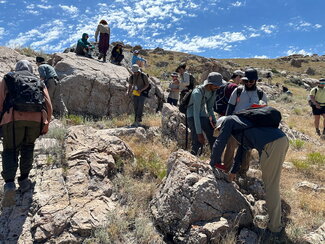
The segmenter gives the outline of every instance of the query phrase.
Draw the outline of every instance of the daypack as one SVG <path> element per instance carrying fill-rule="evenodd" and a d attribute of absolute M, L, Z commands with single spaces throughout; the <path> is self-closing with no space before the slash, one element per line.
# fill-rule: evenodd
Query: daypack
<path fill-rule="evenodd" d="M 179 111 L 182 113 L 186 114 L 186 113 L 188 106 L 193 90 L 188 90 L 190 91 L 187 91 L 183 97 L 181 99 L 179 105 Z"/>
<path fill-rule="evenodd" d="M 147 97 L 148 99 L 149 95 L 149 92 L 152 87 L 150 82 L 148 79 L 149 85 L 144 91 L 142 91 L 141 95 Z M 149 75 L 147 74 L 145 74 L 141 72 L 141 74 L 142 80 L 146 79 L 143 77 L 147 76 L 149 79 Z M 133 80 L 133 75 L 131 76 L 132 78 Z"/>
<path fill-rule="evenodd" d="M 5 75 L 4 78 L 8 91 L 6 98 L 4 102 L 4 107 L 3 112 L 8 112 L 12 106 L 14 110 L 24 112 L 41 112 L 45 107 L 45 102 L 44 89 L 45 85 L 44 82 L 31 73 L 27 71 L 20 71 L 16 72 L 11 72 Z"/>
<path fill-rule="evenodd" d="M 190 83 L 188 87 L 189 90 L 193 90 L 194 89 L 196 80 L 194 76 L 190 73 L 189 76 L 190 74 Z"/>
<path fill-rule="evenodd" d="M 216 92 L 216 101 L 214 107 L 214 111 L 219 114 L 224 115 L 225 115 L 227 109 L 228 103 L 230 97 L 227 97 L 225 92 L 229 84 L 231 84 L 232 83 L 228 82 L 227 83 L 219 88 Z"/>
<path fill-rule="evenodd" d="M 269 127 L 278 128 L 282 118 L 281 113 L 281 112 L 274 108 L 269 106 L 264 106 L 266 107 L 253 108 L 249 108 L 238 112 L 234 114 L 241 118 L 247 119 L 253 123 L 254 127 Z"/>
<path fill-rule="evenodd" d="M 243 90 L 243 87 L 237 87 L 237 92 L 236 105 L 240 100 L 240 96 Z M 262 90 L 258 88 L 257 89 L 257 93 L 259 100 L 262 100 L 264 94 Z"/>

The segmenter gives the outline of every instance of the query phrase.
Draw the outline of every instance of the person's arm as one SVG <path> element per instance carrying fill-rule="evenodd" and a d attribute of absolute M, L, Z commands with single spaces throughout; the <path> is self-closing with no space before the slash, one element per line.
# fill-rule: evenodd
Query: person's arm
<path fill-rule="evenodd" d="M 215 103 L 216 97 L 216 92 L 213 92 L 213 94 L 207 102 L 207 111 L 210 118 L 211 116 L 213 124 L 215 125 L 216 123 L 216 119 L 213 108 Z"/>
<path fill-rule="evenodd" d="M 133 87 L 133 76 L 131 75 L 128 80 L 129 84 L 128 90 L 127 91 L 127 95 L 130 95 L 130 93 Z"/>
<path fill-rule="evenodd" d="M 231 136 L 233 119 L 230 117 L 225 119 L 220 130 L 220 134 L 219 135 L 216 139 L 212 149 L 210 165 L 213 166 L 216 164 L 221 164 L 222 160 L 221 159 L 222 154 L 230 136 Z"/>
<path fill-rule="evenodd" d="M 2 79 L 0 83 L 0 112 L 3 112 L 3 104 L 6 96 L 7 90 L 6 84 L 4 79 Z"/>
<path fill-rule="evenodd" d="M 45 80 L 46 76 L 46 73 L 44 67 L 43 68 L 41 64 L 38 68 L 39 75 L 41 80 Z"/>
<path fill-rule="evenodd" d="M 83 39 L 79 39 L 77 45 L 81 46 L 83 48 L 87 48 L 88 46 L 81 40 Z"/>
<path fill-rule="evenodd" d="M 200 89 L 198 89 L 200 88 L 196 89 L 192 92 L 193 110 L 193 114 L 195 129 L 197 135 L 202 134 L 201 122 L 200 119 L 201 109 L 201 105 L 203 97 L 203 95 Z"/>
<path fill-rule="evenodd" d="M 140 93 L 141 93 L 148 88 L 150 83 L 149 82 L 148 78 L 146 74 L 141 74 L 141 76 L 145 85 L 140 91 Z"/>
<path fill-rule="evenodd" d="M 266 105 L 268 102 L 268 100 L 266 95 L 263 91 L 263 95 L 262 100 Z"/>
<path fill-rule="evenodd" d="M 316 100 L 316 89 L 318 88 L 313 88 L 310 92 L 310 99 L 312 103 L 316 108 L 320 109 L 320 105 L 319 104 Z"/>
<path fill-rule="evenodd" d="M 99 41 L 98 40 L 99 29 L 99 25 L 98 24 L 95 34 L 95 42 Z"/>
<path fill-rule="evenodd" d="M 42 129 L 41 134 L 43 135 L 47 133 L 49 128 L 49 123 L 50 123 L 53 111 L 52 103 L 51 102 L 48 91 L 46 87 L 44 87 L 44 93 L 45 99 L 46 111 L 42 111 L 47 114 L 45 115 L 44 113 L 44 116 L 47 118 L 45 119 L 47 120 L 43 121 L 44 125 Z M 42 116 L 43 117 L 43 113 Z"/>

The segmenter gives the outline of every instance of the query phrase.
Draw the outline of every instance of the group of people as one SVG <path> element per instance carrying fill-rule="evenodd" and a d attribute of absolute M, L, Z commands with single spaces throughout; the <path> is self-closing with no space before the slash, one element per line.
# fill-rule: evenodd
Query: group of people
<path fill-rule="evenodd" d="M 106 20 L 101 20 L 98 25 L 95 32 L 95 44 L 98 44 L 98 49 L 99 53 L 98 56 L 98 60 L 103 60 L 105 63 L 107 59 L 107 53 L 109 48 L 110 42 L 110 28 Z M 78 40 L 77 45 L 75 51 L 77 55 L 84 56 L 89 58 L 93 58 L 92 51 L 96 48 L 88 41 L 89 37 L 88 33 L 83 33 L 82 38 Z M 123 43 L 116 43 L 111 52 L 110 62 L 117 65 L 121 65 L 122 60 L 124 59 L 123 48 Z M 141 68 L 144 68 L 147 63 L 145 59 L 139 56 L 140 50 L 134 50 L 131 62 L 131 65 L 136 64 Z"/>

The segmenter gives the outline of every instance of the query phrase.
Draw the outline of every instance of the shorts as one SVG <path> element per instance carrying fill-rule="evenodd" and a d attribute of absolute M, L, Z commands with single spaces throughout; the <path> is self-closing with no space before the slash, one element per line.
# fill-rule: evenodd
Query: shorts
<path fill-rule="evenodd" d="M 319 109 L 315 107 L 317 106 L 312 105 L 311 108 L 312 106 L 312 111 L 313 115 L 321 115 L 325 114 L 325 106 L 321 106 L 321 108 Z"/>

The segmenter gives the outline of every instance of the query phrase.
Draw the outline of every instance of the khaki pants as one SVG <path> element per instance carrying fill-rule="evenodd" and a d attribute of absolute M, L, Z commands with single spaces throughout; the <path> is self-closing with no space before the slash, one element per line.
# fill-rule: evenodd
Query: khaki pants
<path fill-rule="evenodd" d="M 231 136 L 228 140 L 226 148 L 224 152 L 223 158 L 223 162 L 226 168 L 226 170 L 228 173 L 231 169 L 233 164 L 235 152 L 239 145 L 239 144 L 233 136 Z M 240 169 L 240 174 L 244 174 L 248 171 L 249 167 L 250 160 L 251 154 L 251 150 L 247 150 L 245 154 L 242 161 Z"/>
<path fill-rule="evenodd" d="M 280 180 L 280 176 L 282 167 L 289 145 L 287 137 L 283 137 L 276 140 L 265 145 L 260 158 L 260 165 L 262 172 L 262 177 L 266 193 L 266 203 L 270 220 L 268 226 L 269 229 L 273 232 L 278 232 L 282 229 L 281 222 L 281 210 L 280 187 L 279 188 Z"/>
<path fill-rule="evenodd" d="M 63 116 L 68 114 L 68 111 L 62 97 L 61 88 L 61 83 L 52 78 L 48 80 L 47 80 L 46 84 L 53 107 L 53 110 L 60 115 Z"/>

